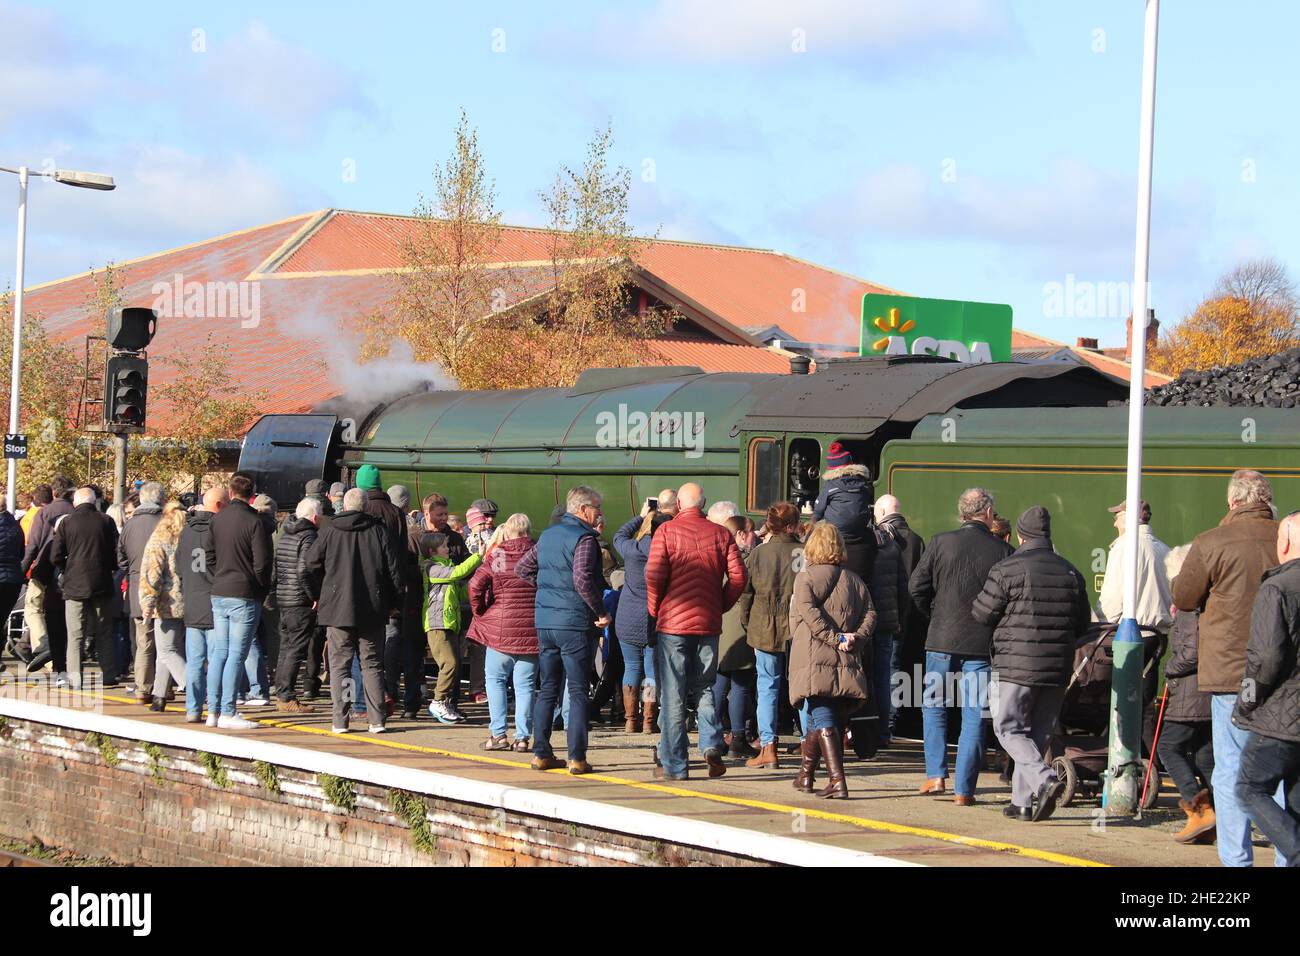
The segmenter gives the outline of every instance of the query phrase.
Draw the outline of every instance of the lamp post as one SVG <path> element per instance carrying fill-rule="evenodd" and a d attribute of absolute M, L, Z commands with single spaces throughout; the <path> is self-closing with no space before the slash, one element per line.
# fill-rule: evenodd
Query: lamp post
<path fill-rule="evenodd" d="M 1126 519 L 1123 548 L 1123 615 L 1113 642 L 1112 700 L 1108 759 L 1103 796 L 1108 815 L 1127 815 L 1137 810 L 1141 777 L 1141 749 L 1143 644 L 1136 619 L 1141 477 L 1147 328 L 1149 323 L 1148 280 L 1159 0 L 1146 0 L 1145 14 L 1134 275 L 1126 494 Z"/>
<path fill-rule="evenodd" d="M 70 186 L 100 190 L 113 190 L 116 186 L 111 176 L 94 173 L 69 170 L 56 170 L 49 172 L 33 172 L 26 166 L 12 168 L 0 166 L 0 171 L 18 175 L 19 186 L 17 232 L 17 254 L 13 319 L 13 337 L 10 404 L 8 431 L 17 434 L 19 426 L 21 355 L 25 260 L 26 216 L 28 182 L 31 175 L 42 176 Z M 16 497 L 16 459 L 8 458 L 5 509 L 12 513 L 15 509 Z"/>

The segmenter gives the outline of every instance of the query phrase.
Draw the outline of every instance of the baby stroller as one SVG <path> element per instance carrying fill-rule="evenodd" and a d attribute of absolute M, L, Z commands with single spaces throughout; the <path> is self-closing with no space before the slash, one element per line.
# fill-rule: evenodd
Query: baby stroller
<path fill-rule="evenodd" d="M 1074 670 L 1065 695 L 1057 733 L 1049 740 L 1047 750 L 1052 768 L 1065 788 L 1057 802 L 1065 807 L 1080 796 L 1096 799 L 1102 788 L 1102 774 L 1107 767 L 1111 706 L 1111 686 L 1113 666 L 1112 644 L 1117 624 L 1092 624 L 1076 647 Z M 1142 767 L 1144 775 L 1152 758 L 1150 727 L 1158 680 L 1159 662 L 1163 656 L 1167 641 L 1166 636 L 1152 629 L 1141 628 L 1144 664 L 1141 697 L 1143 709 Z M 1141 809 L 1154 808 L 1160 787 L 1160 772 L 1156 765 L 1150 768 L 1151 779 Z"/>

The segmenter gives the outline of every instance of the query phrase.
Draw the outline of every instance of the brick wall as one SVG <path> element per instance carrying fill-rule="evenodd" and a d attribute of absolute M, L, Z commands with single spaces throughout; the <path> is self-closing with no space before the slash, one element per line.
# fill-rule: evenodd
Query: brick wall
<path fill-rule="evenodd" d="M 692 848 L 427 796 L 407 795 L 398 807 L 388 788 L 352 782 L 350 789 L 355 805 L 350 812 L 329 802 L 326 782 L 309 772 L 276 766 L 272 781 L 266 766 L 222 756 L 218 764 L 196 752 L 113 737 L 95 737 L 78 730 L 9 718 L 0 727 L 0 835 L 24 843 L 36 842 L 133 865 L 500 865 L 738 865 L 750 861 Z M 407 823 L 421 818 L 417 799 L 424 804 L 427 829 L 422 842 Z M 348 804 L 346 784 L 332 796 Z"/>

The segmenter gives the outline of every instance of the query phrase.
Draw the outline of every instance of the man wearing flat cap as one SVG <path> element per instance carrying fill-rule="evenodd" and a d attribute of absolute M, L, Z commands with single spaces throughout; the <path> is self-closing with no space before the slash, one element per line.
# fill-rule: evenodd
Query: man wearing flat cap
<path fill-rule="evenodd" d="M 1064 787 L 1043 758 L 1044 747 L 1057 722 L 1073 666 L 1075 645 L 1090 621 L 1090 611 L 1084 580 L 1078 569 L 1054 551 L 1050 536 L 1050 513 L 1038 505 L 1027 509 L 1015 523 L 1020 548 L 991 568 L 983 589 L 973 602 L 972 613 L 977 622 L 993 627 L 990 703 L 996 737 L 1015 763 L 1011 804 L 1002 812 L 1013 819 L 1036 822 L 1050 817 Z"/>
<path fill-rule="evenodd" d="M 1139 515 L 1140 523 L 1138 537 L 1138 583 L 1135 616 L 1138 626 L 1167 633 L 1172 624 L 1170 585 L 1165 566 L 1171 548 L 1153 534 L 1150 526 L 1151 508 L 1147 501 L 1141 501 Z M 1122 501 L 1107 510 L 1114 515 L 1114 525 L 1118 536 L 1110 545 L 1104 578 L 1099 597 L 1099 621 L 1117 623 L 1122 619 L 1126 517 L 1126 502 Z"/>

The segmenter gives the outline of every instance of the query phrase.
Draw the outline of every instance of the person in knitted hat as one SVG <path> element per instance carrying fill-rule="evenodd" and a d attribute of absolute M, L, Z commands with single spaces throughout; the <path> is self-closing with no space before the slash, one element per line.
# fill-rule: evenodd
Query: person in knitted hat
<path fill-rule="evenodd" d="M 826 520 L 841 532 L 847 549 L 845 566 L 866 580 L 870 579 L 878 546 L 873 521 L 874 487 L 866 465 L 854 463 L 851 451 L 836 440 L 827 449 L 827 468 L 822 477 L 822 483 L 813 507 L 814 521 Z"/>
<path fill-rule="evenodd" d="M 1015 764 L 1012 782 L 1012 801 L 1003 811 L 1007 817 L 1036 823 L 1051 816 L 1065 786 L 1042 757 L 1047 739 L 1055 728 L 1073 667 L 1076 643 L 1089 624 L 1091 614 L 1083 575 L 1052 548 L 1050 512 L 1042 506 L 1027 508 L 1015 523 L 1020 549 L 992 567 L 982 590 L 972 604 L 972 615 L 979 623 L 993 627 L 992 648 L 993 675 L 989 695 L 996 737 Z"/>
<path fill-rule="evenodd" d="M 495 519 L 498 509 L 497 504 L 489 499 L 476 499 L 466 511 L 465 517 L 469 532 L 464 536 L 466 545 L 472 554 L 482 554 L 494 532 Z"/>
<path fill-rule="evenodd" d="M 356 471 L 355 486 L 365 491 L 382 490 L 383 486 L 381 473 L 378 467 L 372 464 L 364 464 Z"/>

